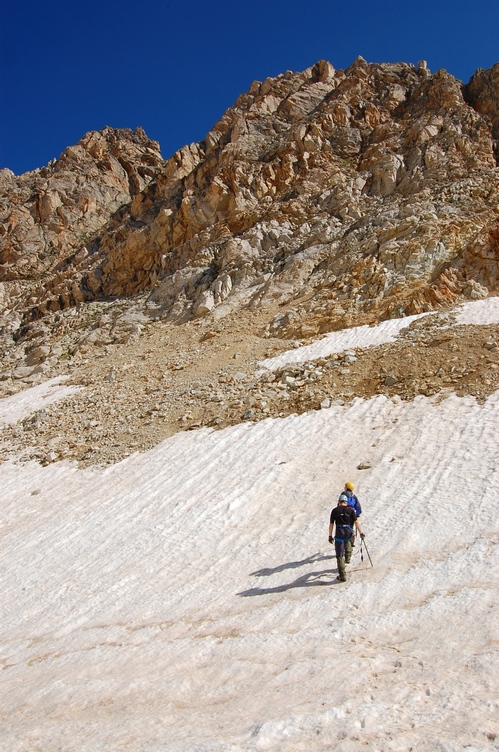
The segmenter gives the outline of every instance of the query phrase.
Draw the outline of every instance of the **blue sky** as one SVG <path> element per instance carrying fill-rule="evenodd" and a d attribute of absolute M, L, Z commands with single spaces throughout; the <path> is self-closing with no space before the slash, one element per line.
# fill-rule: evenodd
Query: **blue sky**
<path fill-rule="evenodd" d="M 180 2 L 169 0 L 89 0 L 79 3 L 69 0 L 5 0 L 0 37 L 0 167 L 8 167 L 18 174 L 42 166 L 92 129 L 142 126 L 149 136 L 159 141 L 165 158 L 185 143 L 200 140 L 223 113 L 254 79 L 261 80 L 287 70 L 302 70 L 320 59 L 327 59 L 337 68 L 346 68 L 359 54 L 371 62 L 414 62 L 424 58 L 433 72 L 441 67 L 466 82 L 478 67 L 487 68 L 499 61 L 499 0 L 477 0 L 473 3 L 456 0 L 375 1 L 296 0 L 223 0 Z"/>

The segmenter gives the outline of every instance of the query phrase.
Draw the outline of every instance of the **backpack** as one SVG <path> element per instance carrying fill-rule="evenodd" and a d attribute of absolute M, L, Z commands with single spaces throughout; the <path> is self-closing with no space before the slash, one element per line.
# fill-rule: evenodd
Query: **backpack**
<path fill-rule="evenodd" d="M 347 496 L 348 505 L 354 508 L 358 518 L 362 513 L 362 509 L 357 497 L 351 492 L 348 491 L 341 495 Z"/>

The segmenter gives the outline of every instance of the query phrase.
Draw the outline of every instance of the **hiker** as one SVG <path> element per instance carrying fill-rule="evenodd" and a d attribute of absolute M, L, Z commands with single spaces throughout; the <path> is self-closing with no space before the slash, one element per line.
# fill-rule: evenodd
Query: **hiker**
<path fill-rule="evenodd" d="M 351 481 L 345 482 L 344 491 L 341 493 L 339 498 L 345 497 L 347 500 L 348 506 L 354 508 L 358 519 L 362 513 L 361 505 L 357 497 L 353 492 L 355 487 Z M 355 530 L 352 533 L 352 546 L 355 546 Z"/>
<path fill-rule="evenodd" d="M 357 517 L 360 517 L 362 513 L 361 505 L 357 497 L 353 492 L 355 488 L 354 484 L 350 481 L 345 483 L 344 490 L 340 496 L 346 495 L 347 499 L 348 505 L 354 508 L 356 513 Z"/>
<path fill-rule="evenodd" d="M 345 565 L 351 562 L 352 550 L 352 538 L 354 525 L 356 527 L 362 539 L 365 537 L 353 506 L 349 506 L 346 495 L 341 494 L 337 507 L 333 508 L 330 515 L 329 536 L 329 543 L 334 543 L 337 561 L 338 571 L 337 581 L 346 581 L 346 572 Z M 333 529 L 334 525 L 336 526 L 334 539 L 333 536 Z"/>

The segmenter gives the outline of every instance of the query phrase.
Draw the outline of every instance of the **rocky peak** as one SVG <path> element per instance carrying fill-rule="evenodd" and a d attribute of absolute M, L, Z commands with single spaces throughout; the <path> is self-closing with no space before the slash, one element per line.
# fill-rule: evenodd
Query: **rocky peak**
<path fill-rule="evenodd" d="M 201 143 L 183 148 L 167 162 L 156 182 L 135 198 L 131 208 L 132 219 L 144 225 L 120 230 L 103 237 L 101 245 L 106 261 L 96 270 L 95 285 L 108 294 L 128 294 L 157 287 L 152 298 L 174 315 L 203 315 L 221 305 L 220 286 L 232 300 L 239 291 L 247 304 L 262 304 L 278 296 L 285 303 L 314 289 L 314 296 L 323 297 L 325 287 L 332 291 L 330 308 L 360 314 L 376 307 L 418 311 L 454 296 L 467 286 L 462 261 L 474 232 L 480 233 L 468 200 L 470 189 L 475 195 L 498 191 L 491 124 L 464 101 L 461 83 L 443 70 L 431 75 L 427 67 L 402 64 L 369 64 L 360 57 L 344 72 L 323 61 L 301 73 L 287 73 L 252 85 L 222 117 Z M 363 285 L 351 276 L 354 268 L 362 268 Z M 335 317 L 327 313 L 321 326 L 334 326 Z M 482 278 L 479 283 L 495 286 L 495 278 Z M 491 230 L 483 228 L 485 245 Z M 404 300 L 399 300 L 402 286 L 405 290 Z M 343 291 L 356 289 L 353 297 Z M 447 233 L 450 215 L 453 229 Z"/>
<path fill-rule="evenodd" d="M 261 333 L 296 338 L 310 336 L 347 325 L 439 308 L 455 300 L 485 296 L 497 290 L 499 172 L 496 164 L 499 83 L 497 66 L 477 73 L 466 86 L 442 69 L 432 74 L 424 63 L 372 64 L 359 57 L 344 71 L 323 60 L 302 72 L 287 72 L 254 84 L 226 111 L 201 142 L 183 147 L 164 162 L 157 145 L 141 131 L 106 129 L 88 134 L 45 168 L 17 177 L 7 170 L 0 172 L 0 190 L 2 197 L 0 255 L 5 342 L 22 342 L 30 321 L 94 301 L 122 297 L 124 306 L 140 295 L 142 315 L 176 322 L 216 320 L 243 309 L 269 315 Z"/>
<path fill-rule="evenodd" d="M 143 130 L 113 129 L 107 127 L 103 130 L 88 133 L 74 146 L 67 148 L 58 159 L 51 161 L 46 167 L 15 177 L 11 171 L 3 170 L 0 179 L 1 208 L 0 213 L 0 272 L 2 280 L 32 280 L 52 271 L 59 261 L 78 249 L 109 222 L 111 216 L 149 183 L 163 163 L 157 142 L 149 140 Z"/>
<path fill-rule="evenodd" d="M 499 165 L 499 63 L 496 63 L 490 70 L 478 69 L 464 88 L 464 95 L 466 100 L 478 113 L 489 118 L 492 128 L 492 132 L 495 142 L 494 147 L 497 161 Z"/>

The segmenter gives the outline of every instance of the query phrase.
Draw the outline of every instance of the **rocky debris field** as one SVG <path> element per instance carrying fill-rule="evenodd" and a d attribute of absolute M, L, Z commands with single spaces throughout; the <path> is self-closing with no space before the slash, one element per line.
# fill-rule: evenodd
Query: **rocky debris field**
<path fill-rule="evenodd" d="M 0 435 L 2 460 L 17 454 L 23 462 L 32 459 L 47 463 L 65 459 L 75 460 L 84 465 L 113 463 L 136 451 L 145 451 L 176 432 L 204 427 L 218 429 L 239 423 L 322 409 L 379 394 L 410 401 L 418 395 L 443 397 L 451 391 L 483 401 L 499 387 L 499 326 L 453 325 L 451 313 L 435 313 L 412 322 L 394 342 L 370 348 L 349 350 L 309 362 L 290 364 L 275 371 L 264 370 L 261 361 L 303 343 L 270 337 L 264 325 L 268 318 L 246 310 L 221 321 L 203 319 L 180 326 L 153 320 L 121 341 L 104 344 L 109 338 L 109 321 L 117 319 L 108 311 L 107 328 L 96 337 L 86 337 L 69 359 L 60 358 L 45 372 L 2 381 L 4 393 L 11 393 L 49 376 L 68 374 L 68 383 L 82 387 L 79 392 L 26 418 L 19 424 L 4 427 Z"/>

